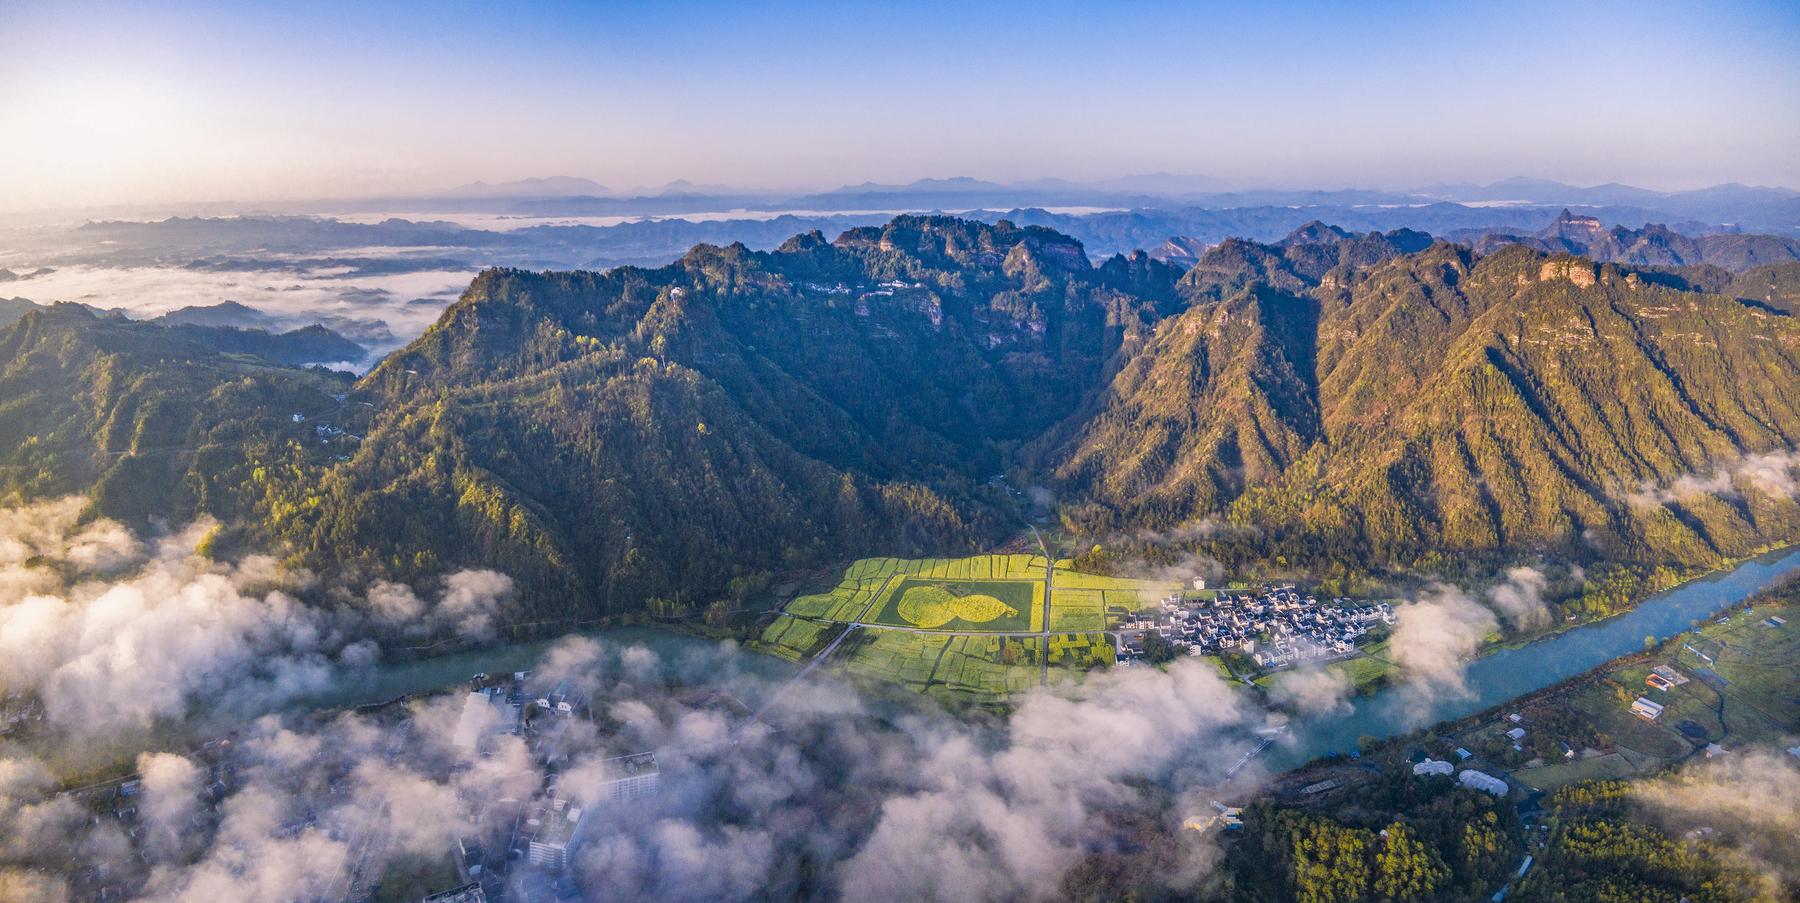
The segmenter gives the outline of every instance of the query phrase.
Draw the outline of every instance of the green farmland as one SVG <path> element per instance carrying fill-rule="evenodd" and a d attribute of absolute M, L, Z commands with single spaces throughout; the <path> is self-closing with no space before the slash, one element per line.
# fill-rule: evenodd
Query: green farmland
<path fill-rule="evenodd" d="M 962 632 L 1029 632 L 1040 629 L 1036 623 L 1041 617 L 1043 586 L 1040 581 L 1012 580 L 952 580 L 908 577 L 897 581 L 882 599 L 878 609 L 867 621 L 892 626 Z"/>
<path fill-rule="evenodd" d="M 949 703 L 988 704 L 1005 701 L 1039 684 L 1042 641 L 1040 637 L 966 636 L 874 629 L 860 631 L 839 651 L 847 674 L 898 686 Z"/>
<path fill-rule="evenodd" d="M 1056 561 L 1047 622 L 1045 604 L 1047 560 L 1041 555 L 1011 554 L 952 559 L 871 558 L 854 562 L 831 591 L 795 597 L 752 643 L 756 648 L 797 662 L 812 658 L 847 626 L 854 631 L 831 661 L 852 676 L 904 687 L 949 703 L 989 704 L 1006 701 L 1047 681 L 1077 680 L 1081 673 L 1114 664 L 1114 646 L 1104 633 L 1121 613 L 1141 610 L 1176 586 L 1076 572 L 1067 561 Z"/>
<path fill-rule="evenodd" d="M 1793 665 L 1800 657 L 1800 584 L 1755 599 L 1752 608 L 1735 610 L 1721 623 L 1710 621 L 1669 641 L 1655 654 L 1628 657 L 1548 704 L 1600 732 L 1605 750 L 1584 750 L 1578 758 L 1520 769 L 1517 776 L 1534 786 L 1550 790 L 1579 779 L 1623 777 L 1650 772 L 1692 755 L 1702 744 L 1717 743 L 1729 751 L 1757 744 L 1782 744 L 1800 730 L 1800 673 Z M 1688 681 L 1666 690 L 1653 688 L 1645 683 L 1654 666 L 1671 667 Z M 1627 707 L 1639 695 L 1666 707 L 1654 722 L 1632 716 Z M 1713 661 L 1698 658 L 1689 647 L 1706 649 Z"/>

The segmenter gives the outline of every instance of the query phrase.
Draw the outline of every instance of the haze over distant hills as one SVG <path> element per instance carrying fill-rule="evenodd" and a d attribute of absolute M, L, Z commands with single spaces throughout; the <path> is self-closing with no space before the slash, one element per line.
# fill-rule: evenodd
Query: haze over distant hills
<path fill-rule="evenodd" d="M 526 198 L 563 197 L 577 195 L 605 195 L 613 193 L 611 189 L 589 179 L 563 176 L 529 178 L 493 184 L 478 181 L 453 188 L 444 194 L 448 197 L 490 198 Z"/>
<path fill-rule="evenodd" d="M 1419 207 L 1439 203 L 1611 209 L 1643 221 L 1687 221 L 1789 232 L 1800 226 L 1800 193 L 1788 188 L 1723 184 L 1695 190 L 1661 191 L 1619 184 L 1579 186 L 1549 180 L 1517 177 L 1486 184 L 1438 184 L 1407 188 L 1264 188 L 1234 185 L 1205 176 L 1161 172 L 1087 181 L 1045 178 L 1006 183 L 967 177 L 925 178 L 906 183 L 867 182 L 824 190 L 756 189 L 679 180 L 659 186 L 617 192 L 589 179 L 560 176 L 490 184 L 478 182 L 442 192 L 410 196 L 348 199 L 276 207 L 297 212 L 365 210 L 466 210 L 539 217 L 662 216 L 728 211 L 917 212 L 1083 207 L 1223 210 L 1256 206 Z"/>
<path fill-rule="evenodd" d="M 1731 273 L 1762 258 L 1699 241 L 1699 265 L 1604 263 L 1523 242 L 1497 242 L 1485 253 L 1408 229 L 1358 233 L 1314 222 L 1273 243 L 1227 239 L 1183 269 L 1135 252 L 1095 263 L 1079 241 L 1046 228 L 912 215 L 828 238 L 804 232 L 770 252 L 700 244 L 669 265 L 595 272 L 485 271 L 425 334 L 357 382 L 346 405 L 318 377 L 250 368 L 156 326 L 53 311 L 30 314 L 0 337 L 0 378 L 7 436 L 44 437 L 0 449 L 3 488 L 45 494 L 98 482 L 102 511 L 210 514 L 317 565 L 402 577 L 466 563 L 501 566 L 519 582 L 531 618 L 684 610 L 737 576 L 857 554 L 980 548 L 1006 529 L 1006 507 L 986 481 L 1001 469 L 1058 489 L 1068 525 L 1091 533 L 1213 524 L 1212 554 L 1303 561 L 1322 569 L 1397 566 L 1435 556 L 1554 548 L 1586 560 L 1707 565 L 1800 531 L 1796 499 L 1758 483 L 1800 445 L 1800 332 L 1792 316 L 1795 244 L 1768 238 L 1790 261 Z M 315 428 L 276 416 L 293 409 L 360 438 L 289 442 Z M 1604 236 L 1572 216 L 1555 233 Z M 1644 242 L 1603 237 L 1627 257 Z M 1732 493 L 1691 490 L 1696 474 Z"/>

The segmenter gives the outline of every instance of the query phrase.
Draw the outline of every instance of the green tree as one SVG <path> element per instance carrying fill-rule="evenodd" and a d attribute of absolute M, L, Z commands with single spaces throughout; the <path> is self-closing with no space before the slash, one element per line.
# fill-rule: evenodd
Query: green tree
<path fill-rule="evenodd" d="M 1376 858 L 1375 892 L 1380 899 L 1391 901 L 1410 901 L 1427 899 L 1433 896 L 1451 873 L 1435 849 L 1421 841 L 1410 827 L 1402 823 L 1394 823 L 1387 828 L 1382 847 Z"/>

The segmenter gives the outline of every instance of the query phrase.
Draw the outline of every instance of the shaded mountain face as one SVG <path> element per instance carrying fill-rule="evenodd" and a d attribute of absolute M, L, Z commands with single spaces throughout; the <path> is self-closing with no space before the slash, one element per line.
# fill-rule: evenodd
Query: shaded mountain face
<path fill-rule="evenodd" d="M 342 407 L 333 396 L 349 391 L 350 376 L 296 368 L 285 361 L 307 358 L 342 339 L 189 326 L 167 327 L 95 313 L 79 304 L 60 304 L 32 311 L 0 335 L 0 493 L 43 495 L 90 492 L 99 511 L 138 523 L 153 517 L 177 523 L 207 513 L 228 521 L 259 516 L 257 469 L 319 464 L 335 451 L 322 442 L 310 419 Z"/>
<path fill-rule="evenodd" d="M 1759 267 L 1743 272 L 1729 282 L 1723 290 L 1737 298 L 1761 302 L 1786 313 L 1800 316 L 1800 263 L 1785 263 Z"/>
<path fill-rule="evenodd" d="M 631 363 L 643 358 L 692 370 L 728 391 L 747 413 L 795 448 L 836 466 L 913 478 L 992 472 L 1000 463 L 996 445 L 1031 439 L 1074 411 L 1124 337 L 1152 319 L 1144 300 L 1156 287 L 1136 284 L 1128 261 L 1095 269 L 1078 243 L 1050 231 L 938 218 L 899 218 L 884 228 L 851 230 L 832 243 L 816 233 L 795 238 L 773 253 L 700 246 L 672 266 L 652 270 L 624 267 L 602 274 L 489 271 L 420 339 L 382 364 L 365 381 L 366 388 L 395 398 L 440 387 L 516 377 L 601 356 Z M 1171 287 L 1174 271 L 1159 267 Z"/>
<path fill-rule="evenodd" d="M 381 412 L 360 454 L 330 475 L 306 544 L 318 555 L 359 548 L 371 564 L 406 554 L 444 563 L 485 559 L 551 598 L 592 600 L 590 611 L 635 611 L 650 597 L 676 606 L 706 603 L 729 580 L 784 567 L 881 550 L 923 551 L 970 547 L 995 539 L 1002 524 L 986 481 L 1016 448 L 1073 414 L 1123 344 L 1155 317 L 1154 298 L 1173 302 L 1176 271 L 1139 256 L 1092 267 L 1079 243 L 1047 230 L 934 218 L 900 218 L 881 228 L 851 230 L 833 242 L 811 232 L 770 253 L 702 246 L 668 267 L 589 273 L 486 272 L 422 338 L 382 363 L 358 387 Z"/>
<path fill-rule="evenodd" d="M 30 312 L 37 310 L 40 306 L 26 298 L 20 297 L 0 298 L 0 327 L 8 326 L 16 322 Z"/>
<path fill-rule="evenodd" d="M 180 488 L 171 510 L 214 513 L 311 566 L 403 578 L 468 564 L 501 568 L 521 584 L 519 622 L 544 623 L 644 612 L 678 616 L 781 569 L 865 554 L 943 553 L 986 546 L 1013 528 L 1015 514 L 988 477 L 1006 468 L 1056 484 L 1072 526 L 1091 530 L 1219 524 L 1253 530 L 1264 552 L 1365 565 L 1408 562 L 1452 550 L 1559 548 L 1592 556 L 1704 562 L 1800 533 L 1793 501 L 1753 490 L 1692 494 L 1667 489 L 1737 458 L 1800 446 L 1799 331 L 1788 312 L 1794 279 L 1781 265 L 1734 276 L 1720 267 L 1632 268 L 1508 244 L 1487 255 L 1407 230 L 1354 234 L 1312 223 L 1274 245 L 1232 239 L 1205 251 L 1186 271 L 1141 252 L 1092 263 L 1079 242 L 1044 228 L 904 216 L 880 227 L 798 235 L 771 252 L 700 245 L 669 266 L 590 272 L 485 271 L 431 329 L 332 402 L 329 380 L 154 325 L 34 313 L 0 336 L 1 489 L 66 492 L 100 480 L 102 511 L 121 504 L 108 468 L 151 467 L 158 448 L 176 456 L 155 484 Z"/>

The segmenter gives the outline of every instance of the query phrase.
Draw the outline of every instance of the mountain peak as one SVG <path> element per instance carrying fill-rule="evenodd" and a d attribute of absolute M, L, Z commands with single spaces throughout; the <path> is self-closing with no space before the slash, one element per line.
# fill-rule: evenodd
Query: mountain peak
<path fill-rule="evenodd" d="M 1315 219 L 1295 229 L 1277 243 L 1277 247 L 1286 247 L 1299 244 L 1309 244 L 1330 243 L 1350 237 L 1351 233 L 1333 225 L 1327 224 L 1320 220 Z"/>
<path fill-rule="evenodd" d="M 499 183 L 489 183 L 477 181 L 456 187 L 447 192 L 447 196 L 469 198 L 548 198 L 590 195 L 595 196 L 612 194 L 611 189 L 590 179 L 567 176 L 552 176 L 548 177 L 534 177 Z"/>

